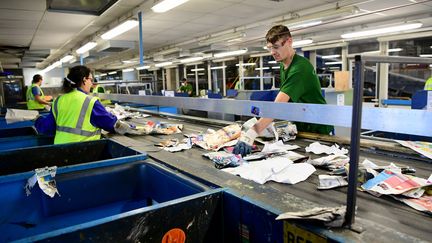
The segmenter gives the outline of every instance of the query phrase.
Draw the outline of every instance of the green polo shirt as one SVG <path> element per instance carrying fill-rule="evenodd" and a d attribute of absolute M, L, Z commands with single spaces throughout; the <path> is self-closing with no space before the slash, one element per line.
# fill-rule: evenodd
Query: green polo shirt
<path fill-rule="evenodd" d="M 280 81 L 281 79 L 280 92 L 287 94 L 290 98 L 290 102 L 299 103 L 326 104 L 326 102 L 321 92 L 321 87 L 314 68 L 309 61 L 309 60 L 299 55 L 295 54 L 291 63 L 287 69 L 284 69 L 283 63 L 280 63 Z M 307 123 L 300 122 L 296 122 L 298 131 L 313 132 L 323 134 L 328 134 L 333 130 L 333 126 Z"/>

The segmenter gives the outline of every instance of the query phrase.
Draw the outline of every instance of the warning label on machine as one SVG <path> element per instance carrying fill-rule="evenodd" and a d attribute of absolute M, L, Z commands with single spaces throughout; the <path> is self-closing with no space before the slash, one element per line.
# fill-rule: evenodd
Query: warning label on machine
<path fill-rule="evenodd" d="M 286 222 L 284 222 L 284 243 L 308 243 L 323 242 L 327 242 L 326 238 L 320 235 L 307 231 L 292 224 L 290 224 Z"/>

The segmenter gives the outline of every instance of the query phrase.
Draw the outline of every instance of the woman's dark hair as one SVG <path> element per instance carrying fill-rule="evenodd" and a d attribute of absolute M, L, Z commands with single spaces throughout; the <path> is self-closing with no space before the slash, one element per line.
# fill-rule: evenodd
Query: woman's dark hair
<path fill-rule="evenodd" d="M 33 76 L 32 82 L 33 84 L 38 82 L 43 79 L 41 75 L 39 74 L 37 74 Z"/>
<path fill-rule="evenodd" d="M 275 44 L 279 39 L 286 39 L 291 37 L 290 31 L 289 31 L 288 27 L 287 27 L 283 25 L 277 25 L 275 26 L 274 26 L 267 32 L 266 37 L 266 41 L 269 43 Z"/>
<path fill-rule="evenodd" d="M 76 88 L 80 87 L 83 82 L 83 79 L 89 77 L 91 71 L 88 67 L 80 65 L 81 66 L 76 66 L 72 67 L 69 71 L 69 73 L 63 82 L 63 89 L 65 93 L 69 93 L 70 92 L 75 88 Z"/>

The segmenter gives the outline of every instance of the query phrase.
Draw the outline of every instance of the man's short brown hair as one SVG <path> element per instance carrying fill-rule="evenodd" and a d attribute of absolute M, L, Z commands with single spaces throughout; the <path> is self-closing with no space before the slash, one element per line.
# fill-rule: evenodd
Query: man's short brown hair
<path fill-rule="evenodd" d="M 287 27 L 283 25 L 277 25 L 275 26 L 274 26 L 267 32 L 266 37 L 266 41 L 269 43 L 275 44 L 279 39 L 286 39 L 291 37 L 290 31 L 289 31 L 288 27 Z"/>

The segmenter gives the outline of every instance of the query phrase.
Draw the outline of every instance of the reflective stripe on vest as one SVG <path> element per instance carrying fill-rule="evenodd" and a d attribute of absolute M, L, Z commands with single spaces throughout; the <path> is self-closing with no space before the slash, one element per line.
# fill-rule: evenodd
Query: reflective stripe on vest
<path fill-rule="evenodd" d="M 57 131 L 61 131 L 78 135 L 89 137 L 96 135 L 100 135 L 101 131 L 99 130 L 92 132 L 82 130 L 83 125 L 86 113 L 90 103 L 91 99 L 88 95 L 85 99 L 81 109 L 76 127 L 77 128 L 73 128 L 61 126 L 56 126 Z M 59 102 L 55 102 L 54 108 L 55 116 L 56 118 L 58 115 L 58 108 L 57 103 Z"/>
<path fill-rule="evenodd" d="M 73 91 L 73 93 L 67 94 L 59 97 L 54 101 L 53 106 L 53 114 L 56 120 L 57 125 L 56 130 L 55 144 L 73 142 L 87 141 L 96 140 L 100 138 L 101 130 L 93 126 L 90 122 L 91 111 L 93 108 L 95 98 L 90 97 L 79 91 Z M 80 108 L 74 106 L 73 112 L 77 112 L 79 108 L 79 113 L 75 124 L 66 124 L 73 122 L 70 117 L 65 120 L 64 117 L 66 114 L 63 113 L 68 110 L 60 109 L 64 111 L 60 116 L 64 116 L 59 119 L 59 102 L 60 98 L 67 99 L 66 102 L 74 102 L 81 106 Z M 62 100 L 63 104 L 61 105 L 65 105 L 64 100 Z"/>
<path fill-rule="evenodd" d="M 39 96 L 43 99 L 45 98 L 44 94 L 42 90 L 38 85 L 34 84 L 33 84 L 27 89 L 26 96 L 27 103 L 27 107 L 29 110 L 38 109 L 44 109 L 45 107 L 44 105 L 39 103 L 35 98 L 32 91 L 33 87 L 37 87 L 39 90 L 41 95 Z"/>

